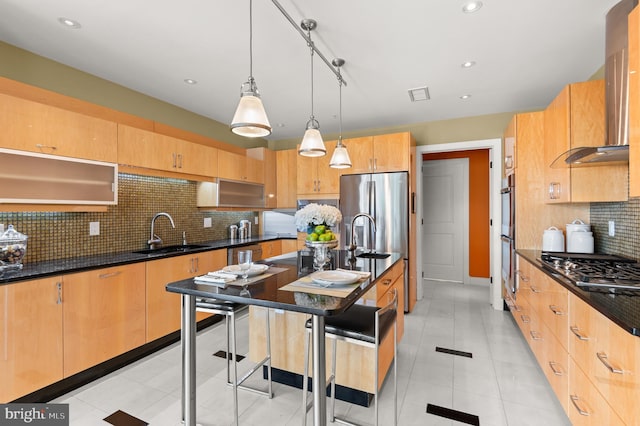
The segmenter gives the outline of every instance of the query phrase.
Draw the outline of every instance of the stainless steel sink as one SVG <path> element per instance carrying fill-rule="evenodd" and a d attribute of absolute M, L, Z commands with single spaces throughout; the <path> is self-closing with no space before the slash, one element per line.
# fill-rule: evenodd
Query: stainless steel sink
<path fill-rule="evenodd" d="M 205 245 L 191 244 L 186 245 L 175 245 L 163 247 L 152 249 L 146 249 L 132 252 L 138 254 L 157 255 L 166 254 L 181 252 L 187 252 L 198 249 L 209 247 Z"/>
<path fill-rule="evenodd" d="M 364 253 L 357 254 L 356 257 L 363 258 L 383 259 L 389 257 L 390 255 L 389 253 L 385 253 L 367 252 L 362 252 Z"/>

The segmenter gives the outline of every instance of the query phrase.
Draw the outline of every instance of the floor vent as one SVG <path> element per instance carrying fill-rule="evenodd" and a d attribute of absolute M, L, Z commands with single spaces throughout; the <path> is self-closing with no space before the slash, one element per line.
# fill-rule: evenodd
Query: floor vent
<path fill-rule="evenodd" d="M 102 420 L 106 422 L 111 424 L 115 426 L 147 426 L 148 423 L 125 412 L 120 409 Z"/>
<path fill-rule="evenodd" d="M 446 418 L 463 423 L 475 426 L 480 426 L 479 417 L 475 415 L 431 404 L 427 404 L 426 412 L 435 415 Z"/>
<path fill-rule="evenodd" d="M 227 358 L 227 352 L 222 350 L 220 350 L 213 354 L 214 356 L 219 357 L 225 359 Z M 236 355 L 236 361 L 238 362 L 242 361 L 245 357 L 246 356 L 238 355 L 240 354 Z"/>
<path fill-rule="evenodd" d="M 436 347 L 436 352 L 439 352 L 454 355 L 470 358 L 473 358 L 472 353 L 450 349 L 440 347 Z"/>

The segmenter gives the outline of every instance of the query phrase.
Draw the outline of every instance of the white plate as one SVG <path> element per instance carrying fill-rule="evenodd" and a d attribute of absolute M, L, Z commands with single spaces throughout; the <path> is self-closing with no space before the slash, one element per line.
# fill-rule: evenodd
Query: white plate
<path fill-rule="evenodd" d="M 332 271 L 324 271 L 316 273 L 312 276 L 312 280 L 314 283 L 326 286 L 330 286 L 335 285 L 335 286 L 352 284 L 358 281 L 360 277 L 356 274 L 348 272 L 334 270 Z"/>
<path fill-rule="evenodd" d="M 269 267 L 268 265 L 260 264 L 253 264 L 248 271 L 248 277 L 256 276 L 264 273 Z M 233 274 L 238 276 L 242 276 L 242 271 L 238 265 L 230 265 L 223 268 L 222 270 L 227 273 Z"/>

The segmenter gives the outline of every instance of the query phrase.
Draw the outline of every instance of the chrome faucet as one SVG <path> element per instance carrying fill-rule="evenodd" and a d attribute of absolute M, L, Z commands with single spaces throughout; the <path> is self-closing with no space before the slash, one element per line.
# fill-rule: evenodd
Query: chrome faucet
<path fill-rule="evenodd" d="M 173 219 L 168 213 L 162 212 L 154 215 L 153 219 L 151 221 L 150 234 L 150 238 L 147 243 L 150 249 L 159 248 L 162 244 L 162 239 L 154 233 L 154 227 L 156 219 L 160 216 L 164 216 L 169 219 L 173 228 L 175 229 L 175 225 Z"/>
<path fill-rule="evenodd" d="M 353 218 L 351 222 L 351 240 L 350 244 L 348 248 L 351 251 L 355 252 L 357 247 L 356 242 L 356 234 L 354 226 L 357 218 L 361 217 L 365 217 L 369 219 L 373 228 L 374 236 L 377 231 L 377 228 L 375 220 L 372 216 L 366 213 L 357 213 Z M 374 239 L 374 249 L 375 247 L 375 237 Z"/>

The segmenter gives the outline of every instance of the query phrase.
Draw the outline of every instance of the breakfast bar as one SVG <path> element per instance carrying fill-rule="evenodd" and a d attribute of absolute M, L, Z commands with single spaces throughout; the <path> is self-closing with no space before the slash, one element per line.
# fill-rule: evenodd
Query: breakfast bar
<path fill-rule="evenodd" d="M 325 285 L 318 284 L 315 291 L 313 285 L 309 285 L 309 276 L 314 273 L 304 252 L 295 252 L 262 261 L 270 268 L 264 273 L 264 279 L 255 280 L 245 287 L 240 279 L 238 283 L 227 283 L 223 285 L 203 284 L 190 279 L 169 283 L 166 287 L 166 291 L 182 294 L 182 341 L 183 375 L 182 385 L 184 425 L 196 425 L 196 394 L 195 371 L 196 323 L 195 319 L 196 299 L 203 298 L 216 299 L 249 305 L 302 313 L 311 315 L 313 347 L 312 357 L 313 369 L 313 413 L 314 425 L 326 425 L 326 385 L 325 317 L 337 315 L 346 311 L 355 303 L 362 303 L 359 299 L 374 287 L 389 269 L 403 260 L 400 254 L 390 253 L 384 258 L 370 258 L 357 257 L 344 250 L 336 250 L 330 266 L 332 270 L 350 271 L 370 278 L 364 278 L 350 285 L 347 290 L 338 295 L 327 294 Z M 297 291 L 294 286 L 300 284 Z"/>

